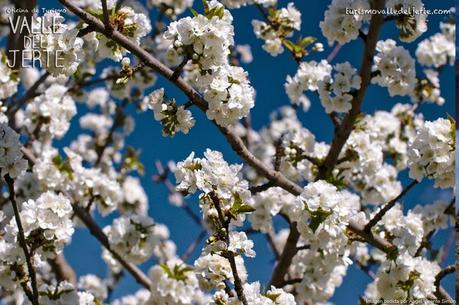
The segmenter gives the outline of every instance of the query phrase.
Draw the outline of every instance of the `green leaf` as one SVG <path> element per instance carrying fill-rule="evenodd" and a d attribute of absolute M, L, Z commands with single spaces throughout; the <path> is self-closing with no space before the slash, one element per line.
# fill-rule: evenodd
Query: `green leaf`
<path fill-rule="evenodd" d="M 307 36 L 307 37 L 302 38 L 298 43 L 297 45 L 302 49 L 303 49 L 309 45 L 315 42 L 316 40 L 317 39 L 311 36 Z"/>
<path fill-rule="evenodd" d="M 232 206 L 230 210 L 231 215 L 232 215 L 235 217 L 240 214 L 247 213 L 249 213 L 255 211 L 255 208 L 243 202 L 239 194 L 237 192 L 233 194 L 234 197 L 234 201 Z"/>
<path fill-rule="evenodd" d="M 332 213 L 331 211 L 326 211 L 321 208 L 320 208 L 316 211 L 310 211 L 311 219 L 309 226 L 314 233 L 316 232 L 316 231 L 322 222 L 323 223 Z"/>
<path fill-rule="evenodd" d="M 272 302 L 276 303 L 276 299 L 282 294 L 280 293 L 278 293 L 270 292 L 266 294 L 265 297 L 269 298 Z"/>
<path fill-rule="evenodd" d="M 206 16 L 209 20 L 216 16 L 220 19 L 222 19 L 224 15 L 224 7 L 222 6 L 217 6 L 211 9 L 212 10 L 207 11 Z"/>
<path fill-rule="evenodd" d="M 169 278 L 176 279 L 174 280 L 181 281 L 185 282 L 188 278 L 186 274 L 186 273 L 191 271 L 193 270 L 192 268 L 187 266 L 188 265 L 178 265 L 178 264 L 174 266 L 173 270 L 170 269 L 168 265 L 163 263 L 164 264 L 160 264 L 160 266 Z"/>
<path fill-rule="evenodd" d="M 203 5 L 205 14 L 207 15 L 210 9 L 209 4 L 208 5 L 207 0 L 202 0 Z"/>
<path fill-rule="evenodd" d="M 195 10 L 196 9 L 190 8 L 190 9 L 190 10 L 193 16 L 196 17 L 200 14 Z"/>
<path fill-rule="evenodd" d="M 68 159 L 64 160 L 62 158 L 58 153 L 52 160 L 53 163 L 58 170 L 66 175 L 67 175 L 68 178 L 72 179 L 73 177 L 73 171 L 71 167 L 70 162 Z"/>
<path fill-rule="evenodd" d="M 295 51 L 295 47 L 296 47 L 295 43 L 294 43 L 291 41 L 286 39 L 284 40 L 283 41 L 283 42 L 286 48 L 290 51 Z"/>

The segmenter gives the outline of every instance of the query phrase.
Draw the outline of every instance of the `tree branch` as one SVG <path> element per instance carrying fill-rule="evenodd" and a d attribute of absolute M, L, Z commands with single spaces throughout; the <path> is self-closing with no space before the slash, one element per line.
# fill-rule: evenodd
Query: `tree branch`
<path fill-rule="evenodd" d="M 18 230 L 18 236 L 19 244 L 22 249 L 23 250 L 27 266 L 31 285 L 32 289 L 32 295 L 27 294 L 27 289 L 25 291 L 29 299 L 33 305 L 39 305 L 39 298 L 38 287 L 36 277 L 36 273 L 33 264 L 33 258 L 29 250 L 26 242 L 25 235 L 20 216 L 19 208 L 18 207 L 15 196 L 14 181 L 8 174 L 4 176 L 4 178 L 7 184 L 9 192 L 9 197 L 13 207 L 14 215 Z"/>
<path fill-rule="evenodd" d="M 287 272 L 293 258 L 298 251 L 296 246 L 300 236 L 296 223 L 292 223 L 290 227 L 290 232 L 283 250 L 278 262 L 273 272 L 269 286 L 282 287 L 284 284 L 284 277 Z"/>
<path fill-rule="evenodd" d="M 190 60 L 186 57 L 184 57 L 184 58 L 180 64 L 175 69 L 170 79 L 173 82 L 177 80 L 180 76 L 183 70 L 183 69 L 188 62 Z"/>
<path fill-rule="evenodd" d="M 445 301 L 451 301 L 452 299 L 446 291 L 441 287 L 440 283 L 443 278 L 449 274 L 453 273 L 456 271 L 456 267 L 453 265 L 449 265 L 442 270 L 436 275 L 434 284 L 436 288 L 435 295 L 436 296 L 438 300 L 442 301 L 442 305 Z"/>
<path fill-rule="evenodd" d="M 37 95 L 37 91 L 40 85 L 46 81 L 46 79 L 50 76 L 49 72 L 45 72 L 26 92 L 23 96 L 7 109 L 7 117 L 12 118 L 16 112 L 24 106 L 29 100 L 33 98 Z"/>
<path fill-rule="evenodd" d="M 100 242 L 127 271 L 132 275 L 137 282 L 146 288 L 150 290 L 151 283 L 150 279 L 136 266 L 127 261 L 120 255 L 116 251 L 111 248 L 108 238 L 102 230 L 94 221 L 87 211 L 82 207 L 76 204 L 73 204 L 73 209 L 78 218 L 86 225 L 92 235 Z"/>
<path fill-rule="evenodd" d="M 110 18 L 106 0 L 101 0 L 102 7 L 103 13 L 103 20 L 107 33 L 111 33 L 113 30 L 113 28 L 110 22 Z"/>
<path fill-rule="evenodd" d="M 50 264 L 52 270 L 55 275 L 58 282 L 67 281 L 75 285 L 77 283 L 75 271 L 73 269 L 68 263 L 65 258 L 63 254 L 58 254 L 55 258 L 51 259 L 48 260 L 49 266 Z"/>
<path fill-rule="evenodd" d="M 424 235 L 423 239 L 415 254 L 415 257 L 421 255 L 424 248 L 429 248 L 430 246 L 430 239 L 434 234 L 438 230 L 434 229 Z M 444 214 L 449 214 L 454 216 L 454 211 L 455 197 L 453 197 L 450 202 L 448 206 L 444 209 Z M 451 209 L 453 210 L 451 213 Z M 448 252 L 447 250 L 446 253 Z"/>

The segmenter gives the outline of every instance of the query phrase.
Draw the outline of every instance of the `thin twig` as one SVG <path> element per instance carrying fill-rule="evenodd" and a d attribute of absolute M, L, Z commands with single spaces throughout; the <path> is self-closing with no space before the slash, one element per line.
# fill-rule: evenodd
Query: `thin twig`
<path fill-rule="evenodd" d="M 156 161 L 155 164 L 158 174 L 153 177 L 153 181 L 157 183 L 162 183 L 165 185 L 169 195 L 177 194 L 178 193 L 175 188 L 171 182 L 168 178 L 169 171 L 168 167 L 164 168 L 160 161 Z M 205 226 L 201 217 L 193 211 L 191 207 L 185 202 L 180 206 L 187 214 L 198 226 L 205 227 Z"/>
<path fill-rule="evenodd" d="M 435 229 L 428 232 L 426 233 L 422 240 L 421 244 L 416 251 L 415 256 L 416 257 L 421 255 L 424 248 L 429 248 L 430 246 L 430 241 L 431 237 L 435 234 L 437 230 Z M 445 209 L 443 213 L 448 215 L 448 214 L 452 214 L 454 217 L 454 210 L 453 208 L 455 203 L 455 197 L 453 197 L 450 202 L 448 206 Z M 453 209 L 453 212 L 451 213 L 451 209 Z M 445 252 L 448 253 L 448 251 Z M 454 235 L 454 230 L 453 233 Z"/>
<path fill-rule="evenodd" d="M 189 245 L 181 257 L 181 260 L 184 262 L 188 261 L 189 258 L 199 245 L 206 235 L 207 231 L 206 230 L 202 230 L 192 243 Z"/>
<path fill-rule="evenodd" d="M 229 262 L 233 273 L 234 285 L 238 298 L 244 305 L 248 305 L 248 303 L 243 290 L 242 282 L 239 276 L 235 259 L 234 254 L 228 251 L 227 255 L 225 255 Z M 230 245 L 229 232 L 229 221 L 226 220 L 220 205 L 220 201 L 216 194 L 213 192 L 210 193 L 210 197 L 217 212 L 220 223 L 222 227 L 225 231 L 225 242 L 228 246 Z"/>
<path fill-rule="evenodd" d="M 136 266 L 127 261 L 119 254 L 115 250 L 111 248 L 109 241 L 107 237 L 100 227 L 94 221 L 89 213 L 82 207 L 77 204 L 72 204 L 74 212 L 77 216 L 86 226 L 89 230 L 92 235 L 103 245 L 122 266 L 132 275 L 137 282 L 143 286 L 148 289 L 151 287 L 151 282 L 149 278 Z"/>
<path fill-rule="evenodd" d="M 182 74 L 183 69 L 188 62 L 190 60 L 186 57 L 184 57 L 184 58 L 180 64 L 175 69 L 170 79 L 173 82 L 177 80 L 180 76 L 181 72 Z"/>
<path fill-rule="evenodd" d="M 94 28 L 90 26 L 88 26 L 82 29 L 78 32 L 77 37 L 83 37 L 88 34 L 94 31 Z"/>
<path fill-rule="evenodd" d="M 117 106 L 114 120 L 113 121 L 112 125 L 106 138 L 103 145 L 101 146 L 96 147 L 97 158 L 94 164 L 95 168 L 99 165 L 103 158 L 105 152 L 108 147 L 113 141 L 113 136 L 117 128 L 121 127 L 123 125 L 124 121 L 124 109 L 127 105 L 127 103 L 123 102 L 121 106 Z"/>
<path fill-rule="evenodd" d="M 335 57 L 336 57 L 340 50 L 341 50 L 342 46 L 341 44 L 337 43 L 330 54 L 328 56 L 326 60 L 327 60 L 328 63 L 332 62 Z"/>
<path fill-rule="evenodd" d="M 364 229 L 366 233 L 371 231 L 371 230 L 384 216 L 406 193 L 415 186 L 418 182 L 417 180 L 413 180 L 405 189 L 403 189 L 401 193 L 385 205 L 366 225 Z"/>
<path fill-rule="evenodd" d="M 456 267 L 453 265 L 449 265 L 443 269 L 436 275 L 434 284 L 436 288 L 436 290 L 435 294 L 437 298 L 437 299 L 442 300 L 442 301 L 446 299 L 446 300 L 450 299 L 450 297 L 444 294 L 440 285 L 441 280 L 446 276 L 449 274 L 453 273 L 456 271 Z"/>
<path fill-rule="evenodd" d="M 37 90 L 42 83 L 44 83 L 49 76 L 50 74 L 49 72 L 45 72 L 26 92 L 25 94 L 10 107 L 8 108 L 7 113 L 8 118 L 12 118 L 16 112 L 20 109 L 31 99 L 37 95 Z"/>
<path fill-rule="evenodd" d="M 113 30 L 113 28 L 110 22 L 110 17 L 107 5 L 107 1 L 105 0 L 101 0 L 102 7 L 103 13 L 103 20 L 107 33 L 111 33 Z"/>
<path fill-rule="evenodd" d="M 294 278 L 296 279 L 285 280 L 282 285 L 284 286 L 289 285 L 298 284 L 296 283 L 301 283 L 302 279 L 300 278 Z"/>
<path fill-rule="evenodd" d="M 275 186 L 275 184 L 270 181 L 268 181 L 268 182 L 261 185 L 253 186 L 249 188 L 250 191 L 252 195 L 254 195 L 261 192 L 268 190 L 270 188 Z"/>
<path fill-rule="evenodd" d="M 273 232 L 271 231 L 270 231 L 265 234 L 266 238 L 272 249 L 276 260 L 280 257 L 280 252 L 274 240 Z"/>
<path fill-rule="evenodd" d="M 31 285 L 32 289 L 32 299 L 29 294 L 29 299 L 33 305 L 39 305 L 39 295 L 36 274 L 33 264 L 33 258 L 28 248 L 23 227 L 21 221 L 19 209 L 16 201 L 14 185 L 14 180 L 7 173 L 4 177 L 8 187 L 9 193 L 9 197 L 13 207 L 14 215 L 18 230 L 18 234 L 19 244 L 22 249 L 23 250 L 27 266 Z"/>

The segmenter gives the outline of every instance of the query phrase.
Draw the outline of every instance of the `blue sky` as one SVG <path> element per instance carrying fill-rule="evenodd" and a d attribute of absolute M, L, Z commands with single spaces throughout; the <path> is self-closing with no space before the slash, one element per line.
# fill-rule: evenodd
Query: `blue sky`
<path fill-rule="evenodd" d="M 164 186 L 154 184 L 150 177 L 155 174 L 154 162 L 159 159 L 164 163 L 170 160 L 181 160 L 187 157 L 192 150 L 199 155 L 207 148 L 222 151 L 229 162 L 241 162 L 215 127 L 196 109 L 192 109 L 197 124 L 187 136 L 180 134 L 172 138 L 162 138 L 160 125 L 153 120 L 151 113 L 137 115 L 136 130 L 128 139 L 128 144 L 142 150 L 141 158 L 147 171 L 141 180 L 149 197 L 150 205 L 149 214 L 158 222 L 168 224 L 172 239 L 178 244 L 178 254 L 182 253 L 199 233 L 200 229 L 186 215 L 182 210 L 168 204 Z M 254 6 L 232 11 L 235 21 L 235 39 L 238 44 L 251 44 L 255 61 L 243 67 L 249 72 L 251 82 L 257 91 L 256 105 L 251 112 L 254 127 L 258 129 L 268 121 L 269 114 L 278 107 L 290 104 L 283 87 L 287 75 L 293 75 L 296 71 L 296 64 L 287 52 L 277 57 L 272 57 L 261 49 L 262 41 L 256 39 L 251 26 L 252 18 L 263 19 Z M 106 269 L 100 258 L 100 246 L 85 229 L 78 229 L 71 243 L 64 252 L 80 276 L 91 272 L 103 277 L 106 273 Z M 307 59 L 324 59 L 332 50 L 319 30 L 319 24 L 330 1 L 313 1 L 298 0 L 293 1 L 303 14 L 302 36 L 314 36 L 325 45 L 325 52 L 311 56 Z M 263 237 L 255 235 L 256 250 L 258 254 L 256 259 L 246 259 L 250 281 L 260 280 L 264 285 L 269 280 L 273 266 L 273 256 Z M 304 125 L 313 132 L 318 140 L 330 141 L 332 136 L 332 125 L 316 97 L 311 95 L 311 109 L 304 114 L 300 109 L 299 116 Z M 336 304 L 358 304 L 358 298 L 364 290 L 368 282 L 366 275 L 355 267 L 351 267 L 343 283 L 331 300 Z M 441 74 L 442 94 L 446 101 L 445 106 L 423 105 L 422 109 L 427 119 L 434 119 L 447 113 L 454 114 L 454 68 L 448 67 Z M 386 89 L 371 85 L 364 102 L 363 111 L 371 113 L 376 109 L 390 109 L 398 102 L 409 102 L 403 97 L 390 98 Z M 429 203 L 439 198 L 449 199 L 452 193 L 435 190 L 430 182 L 420 184 L 403 201 L 407 207 L 420 203 Z M 333 63 L 348 61 L 358 68 L 363 50 L 362 40 L 356 40 L 342 47 Z M 439 30 L 439 23 L 445 16 L 429 16 L 429 30 L 411 44 L 400 43 L 413 55 L 418 42 Z M 126 276 L 114 293 L 114 297 L 135 291 L 138 287 L 130 276 Z M 155 87 L 165 87 L 168 96 L 176 98 L 179 103 L 187 101 L 182 94 L 164 80 L 159 79 Z M 447 9 L 454 5 L 453 1 L 424 0 L 427 9 Z M 381 38 L 396 38 L 396 30 L 393 23 L 386 23 L 382 29 Z M 451 275 L 442 283 L 453 296 L 454 279 Z M 39 5 L 50 8 L 61 8 L 57 1 L 38 1 Z M 78 119 L 74 118 L 72 125 L 73 129 L 63 143 L 75 138 Z M 437 246 L 448 239 L 448 232 L 444 232 L 435 237 Z M 111 223 L 112 217 L 105 219 L 97 219 L 101 226 Z M 446 264 L 451 264 L 455 258 L 452 247 Z M 189 205 L 198 212 L 196 200 L 190 200 Z M 141 266 L 146 272 L 153 262 L 147 262 Z M 279 0 L 280 6 L 286 6 L 289 1 Z M 196 1 L 197 10 L 201 11 L 200 1 Z M 404 173 L 401 180 L 406 184 L 407 178 Z M 152 11 L 150 17 L 154 20 L 156 13 Z M 193 257 L 199 255 L 198 250 Z"/>

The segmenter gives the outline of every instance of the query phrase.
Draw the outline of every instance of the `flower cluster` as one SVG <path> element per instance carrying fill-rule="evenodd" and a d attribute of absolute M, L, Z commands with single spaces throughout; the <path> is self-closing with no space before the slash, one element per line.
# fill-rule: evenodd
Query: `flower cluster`
<path fill-rule="evenodd" d="M 46 148 L 33 166 L 33 171 L 37 179 L 44 189 L 52 189 L 62 191 L 69 192 L 76 201 L 82 206 L 87 207 L 92 207 L 97 206 L 102 215 L 106 215 L 114 211 L 123 201 L 123 196 L 121 186 L 113 177 L 102 172 L 100 168 L 85 168 L 82 164 L 82 157 L 69 149 L 65 149 L 68 159 L 63 159 L 54 148 Z"/>
<path fill-rule="evenodd" d="M 441 106 L 445 103 L 445 99 L 441 95 L 439 73 L 437 70 L 429 69 L 424 69 L 424 73 L 426 77 L 423 79 L 419 79 L 413 95 L 411 97 L 412 101 L 416 103 L 424 102 L 428 102 L 437 104 L 437 105 Z"/>
<path fill-rule="evenodd" d="M 143 13 L 138 13 L 131 7 L 127 6 L 123 6 L 112 14 L 110 16 L 110 23 L 114 29 L 118 31 L 136 43 L 140 45 L 140 40 L 148 34 L 151 30 L 151 24 L 149 18 Z M 97 37 L 99 41 L 98 55 L 99 59 L 110 58 L 119 62 L 127 52 L 124 48 L 115 42 L 107 38 L 100 33 Z"/>
<path fill-rule="evenodd" d="M 253 153 L 263 162 L 269 166 L 274 167 L 273 161 L 278 163 L 279 170 L 288 178 L 295 181 L 300 181 L 304 179 L 308 181 L 314 181 L 317 173 L 317 162 L 310 161 L 324 159 L 329 149 L 328 145 L 322 142 L 316 142 L 313 134 L 306 128 L 304 128 L 298 118 L 294 109 L 288 106 L 284 106 L 271 114 L 271 123 L 258 132 L 244 130 L 239 125 L 241 135 L 245 136 L 250 137 L 252 149 Z M 245 168 L 250 181 L 254 185 L 265 182 L 264 178 L 254 171 L 248 168 Z M 286 200 L 284 212 L 289 212 L 290 200 Z M 255 211 L 254 217 L 258 217 L 259 213 L 264 214 L 264 208 L 262 207 L 260 211 Z M 288 199 L 288 195 L 282 197 Z M 244 131 L 249 134 L 244 135 Z"/>
<path fill-rule="evenodd" d="M 27 161 L 23 159 L 23 155 L 21 151 L 21 145 L 19 139 L 19 135 L 5 123 L 0 123 L 0 172 L 1 176 L 9 175 L 12 179 L 18 177 L 21 173 L 25 171 L 27 167 Z"/>
<path fill-rule="evenodd" d="M 245 283 L 243 286 L 243 290 L 248 303 L 252 305 L 293 305 L 297 304 L 293 295 L 284 291 L 284 290 L 276 288 L 272 286 L 270 290 L 266 291 L 266 293 L 262 293 L 261 286 L 259 282 L 254 282 L 252 283 Z M 210 305 L 231 304 L 240 304 L 236 296 L 230 296 L 223 290 L 218 290 L 214 295 L 211 302 L 209 303 Z"/>
<path fill-rule="evenodd" d="M 194 125 L 195 121 L 190 111 L 183 106 L 177 106 L 175 100 L 167 100 L 164 95 L 164 89 L 162 88 L 156 90 L 146 97 L 144 99 L 143 103 L 146 108 L 153 110 L 155 120 L 159 121 L 163 126 L 163 134 L 164 136 L 168 135 L 173 136 L 176 132 L 180 131 L 187 134 Z"/>
<path fill-rule="evenodd" d="M 194 193 L 198 189 L 204 193 L 200 196 L 201 207 L 203 210 L 204 217 L 216 218 L 217 214 L 211 195 L 218 197 L 221 208 L 225 213 L 233 213 L 235 218 L 239 221 L 243 220 L 245 213 L 252 211 L 251 203 L 252 201 L 250 193 L 248 189 L 248 182 L 242 178 L 241 169 L 242 165 L 230 165 L 223 159 L 223 155 L 217 151 L 208 150 L 204 154 L 204 158 L 194 158 L 194 153 L 190 154 L 187 159 L 177 164 L 177 168 L 175 174 L 178 185 L 177 190 L 184 193 Z"/>
<path fill-rule="evenodd" d="M 423 227 L 422 214 L 409 211 L 407 215 L 404 215 L 401 204 L 397 204 L 385 214 L 381 222 L 384 229 L 383 233 L 386 237 L 391 236 L 393 239 L 393 243 L 397 248 L 400 253 L 409 253 L 409 255 L 415 256 L 417 250 L 420 246 L 425 233 Z"/>
<path fill-rule="evenodd" d="M 188 266 L 183 262 L 178 259 L 172 260 L 172 259 L 163 264 L 154 266 L 150 269 L 149 274 L 153 280 L 152 283 L 150 301 L 151 304 L 164 304 L 179 305 L 194 304 L 200 298 L 200 292 L 197 279 L 193 272 L 191 267 Z"/>
<path fill-rule="evenodd" d="M 38 135 L 44 139 L 55 138 L 62 138 L 70 127 L 70 121 L 76 113 L 76 108 L 74 100 L 68 93 L 68 89 L 64 86 L 56 83 L 47 88 L 44 93 L 34 98 L 32 102 L 28 104 L 24 113 L 24 119 L 23 123 L 30 133 Z"/>
<path fill-rule="evenodd" d="M 397 170 L 393 165 L 384 162 L 383 148 L 377 141 L 372 139 L 369 134 L 360 130 L 354 130 L 351 134 L 345 146 L 343 154 L 342 162 L 337 166 L 340 172 L 335 179 L 339 181 L 343 180 L 348 184 L 361 193 L 362 198 L 364 199 L 365 203 L 380 204 L 387 202 L 399 194 L 401 190 L 401 184 L 397 179 Z"/>
<path fill-rule="evenodd" d="M 383 299 L 406 301 L 410 300 L 412 302 L 416 300 L 424 301 L 436 290 L 435 283 L 435 277 L 441 269 L 438 263 L 429 261 L 422 257 L 413 257 L 405 254 L 398 257 L 396 261 L 387 261 L 381 266 L 375 282 L 371 283 L 367 288 L 365 293 L 365 297 L 376 300 Z"/>
<path fill-rule="evenodd" d="M 130 213 L 128 212 L 144 215 L 147 213 L 148 203 L 148 198 L 140 182 L 140 178 L 129 176 L 128 175 L 122 184 L 122 189 L 124 200 L 119 206 L 120 211 L 124 213 Z"/>
<path fill-rule="evenodd" d="M 394 162 L 395 167 L 399 170 L 406 168 L 407 164 L 407 156 L 408 144 L 414 141 L 417 131 L 424 123 L 422 114 L 416 114 L 413 110 L 412 105 L 408 104 L 396 104 L 390 112 L 382 111 L 377 111 L 372 115 L 366 115 L 358 125 L 369 134 L 370 139 L 373 144 L 381 147 L 384 153 L 390 156 Z"/>
<path fill-rule="evenodd" d="M 252 240 L 248 239 L 245 232 L 229 232 L 229 241 L 219 240 L 211 238 L 208 243 L 203 252 L 212 254 L 216 253 L 220 255 L 225 256 L 229 253 L 235 256 L 241 255 L 243 254 L 248 257 L 254 257 L 257 255 L 253 249 L 254 244 Z"/>
<path fill-rule="evenodd" d="M 434 35 L 420 42 L 416 51 L 416 56 L 419 62 L 423 65 L 427 66 L 431 66 L 438 68 L 447 64 L 452 65 L 454 64 L 455 56 L 455 25 L 447 23 L 441 23 L 441 32 Z"/>
<path fill-rule="evenodd" d="M 373 67 L 373 71 L 377 75 L 372 78 L 372 83 L 375 83 L 383 87 L 387 87 L 389 92 L 390 96 L 401 95 L 410 95 L 413 91 L 416 84 L 416 79 L 415 62 L 407 50 L 400 46 L 397 46 L 395 41 L 391 39 L 386 39 L 388 40 L 378 42 L 376 47 L 377 53 L 374 58 L 375 65 Z"/>
<path fill-rule="evenodd" d="M 427 121 L 419 131 L 415 139 L 411 144 L 408 151 L 408 165 L 410 169 L 410 177 L 419 181 L 424 177 L 435 179 L 435 187 L 446 188 L 453 187 L 455 183 L 455 158 L 454 154 L 455 150 L 455 124 L 452 120 L 440 118 L 435 121 Z"/>
<path fill-rule="evenodd" d="M 301 282 L 294 285 L 298 292 L 297 299 L 298 304 L 315 302 L 319 303 L 326 302 L 332 296 L 335 291 L 336 287 L 340 286 L 346 273 L 348 266 L 343 262 L 343 258 L 337 253 L 332 253 L 321 254 L 323 251 L 313 250 L 302 250 L 297 253 L 293 259 L 291 268 L 292 274 L 296 278 L 302 278 Z M 328 239 L 328 243 L 323 245 L 334 248 L 340 245 Z M 349 260 L 348 253 L 345 253 L 346 260 Z"/>
<path fill-rule="evenodd" d="M 301 13 L 295 8 L 294 3 L 288 3 L 287 7 L 276 10 L 270 10 L 270 15 L 268 18 L 268 23 L 264 22 L 265 21 L 253 20 L 252 23 L 255 34 L 259 39 L 263 39 L 265 42 L 262 48 L 274 57 L 284 52 L 283 39 L 287 38 L 292 36 L 295 30 L 301 30 Z"/>
<path fill-rule="evenodd" d="M 206 113 L 209 119 L 214 120 L 218 124 L 222 126 L 228 126 L 234 124 L 237 120 L 247 116 L 250 110 L 254 105 L 254 91 L 249 82 L 247 73 L 240 67 L 226 65 L 218 68 L 211 80 L 204 78 L 202 84 L 206 84 L 205 81 L 210 81 L 207 88 L 203 91 L 205 99 L 208 101 L 208 109 Z M 195 83 L 200 83 L 199 77 Z"/>
<path fill-rule="evenodd" d="M 351 193 L 344 191 L 338 191 L 336 187 L 320 179 L 319 181 L 308 184 L 298 198 L 296 216 L 294 220 L 298 221 L 298 229 L 303 235 L 315 239 L 323 232 L 333 237 L 336 237 L 342 234 L 351 217 L 358 212 L 359 204 L 359 198 Z M 320 249 L 320 240 L 315 241 L 311 239 L 311 242 L 319 242 L 318 246 Z"/>
<path fill-rule="evenodd" d="M 74 74 L 77 70 L 80 63 L 84 61 L 83 39 L 77 36 L 79 30 L 64 23 L 64 19 L 59 13 L 50 11 L 40 17 L 36 17 L 36 21 L 33 25 L 36 27 L 35 31 L 40 33 L 39 39 L 33 39 L 34 45 L 30 46 L 35 55 L 35 50 L 39 50 L 41 62 L 46 69 L 54 76 L 62 75 L 69 76 Z"/>
<path fill-rule="evenodd" d="M 318 84 L 319 88 L 318 90 L 321 102 L 327 113 L 338 112 L 348 112 L 352 107 L 351 102 L 353 98 L 352 91 L 360 89 L 361 77 L 357 74 L 357 70 L 351 66 L 349 62 L 335 65 L 336 72 L 333 77 L 327 76 Z M 329 94 L 333 92 L 333 96 Z"/>
<path fill-rule="evenodd" d="M 73 224 L 71 218 L 73 210 L 70 202 L 68 198 L 61 194 L 58 195 L 49 191 L 42 194 L 35 200 L 31 199 L 23 203 L 22 209 L 20 215 L 24 229 L 24 233 L 29 244 L 40 253 L 46 257 L 53 257 L 61 252 L 65 244 L 69 242 L 74 231 Z M 7 233 L 7 238 L 10 242 L 18 240 L 18 229 L 15 220 L 12 218 L 6 229 Z"/>
<path fill-rule="evenodd" d="M 363 23 L 370 20 L 371 16 L 370 14 L 358 14 L 358 10 L 366 10 L 370 9 L 369 1 L 365 0 L 333 0 L 325 13 L 324 21 L 320 22 L 320 26 L 322 33 L 328 40 L 329 44 L 333 44 L 333 42 L 337 42 L 341 44 L 345 44 L 355 39 L 359 36 L 359 31 Z"/>
<path fill-rule="evenodd" d="M 291 218 L 297 222 L 301 237 L 308 242 L 308 250 L 301 251 L 295 256 L 292 271 L 295 276 L 302 279 L 297 285 L 297 290 L 303 292 L 298 295 L 299 300 L 304 301 L 322 302 L 327 300 L 333 293 L 336 286 L 340 284 L 348 265 L 351 263 L 347 246 L 348 240 L 345 234 L 347 223 L 358 213 L 360 206 L 359 197 L 347 191 L 340 191 L 334 186 L 322 180 L 308 184 L 298 198 L 295 210 Z M 328 287 L 325 291 L 320 287 Z"/>
<path fill-rule="evenodd" d="M 199 257 L 194 264 L 194 272 L 198 280 L 200 288 L 207 290 L 215 288 L 219 289 L 224 288 L 224 281 L 234 282 L 234 279 L 230 264 L 227 259 L 219 255 L 213 254 L 207 254 Z M 247 278 L 247 271 L 246 273 L 244 262 L 241 256 L 237 256 L 235 259 L 239 277 L 240 277 L 241 281 L 245 282 Z"/>
<path fill-rule="evenodd" d="M 294 77 L 287 76 L 287 81 L 285 87 L 287 94 L 290 100 L 293 104 L 300 105 L 309 105 L 309 101 L 303 93 L 305 90 L 312 91 L 317 91 L 319 88 L 319 82 L 324 80 L 326 77 L 330 77 L 332 69 L 332 66 L 325 60 L 318 62 L 314 61 L 306 62 L 302 62 L 299 67 L 297 72 Z"/>
<path fill-rule="evenodd" d="M 84 291 L 79 291 L 70 283 L 66 281 L 62 281 L 56 285 L 49 285 L 45 284 L 40 287 L 39 290 L 40 299 L 39 300 L 40 304 L 61 305 L 68 305 L 72 304 L 77 305 L 96 305 L 100 303 L 92 294 Z"/>
<path fill-rule="evenodd" d="M 268 233 L 273 229 L 273 225 L 272 218 L 277 215 L 282 211 L 289 215 L 296 202 L 296 197 L 287 192 L 282 189 L 275 187 L 259 193 L 254 196 L 254 206 L 255 211 L 250 214 L 248 218 L 253 229 Z"/>
<path fill-rule="evenodd" d="M 230 53 L 229 47 L 234 45 L 234 30 L 232 24 L 233 19 L 229 11 L 225 10 L 223 6 L 215 1 L 210 1 L 208 5 L 206 16 L 202 15 L 198 15 L 193 17 L 186 17 L 171 23 L 163 36 L 171 42 L 168 53 L 177 53 L 177 56 L 191 59 L 203 70 L 209 70 L 216 66 L 218 67 L 227 64 L 228 60 L 227 58 Z"/>
<path fill-rule="evenodd" d="M 121 255 L 129 261 L 138 264 L 143 262 L 150 258 L 155 252 L 157 253 L 160 246 L 161 242 L 164 237 L 161 230 L 156 230 L 156 226 L 151 218 L 147 216 L 133 215 L 129 216 L 123 216 L 114 220 L 111 226 L 104 227 L 104 232 L 107 236 L 111 246 Z"/>
<path fill-rule="evenodd" d="M 91 293 L 94 297 L 100 301 L 106 299 L 108 295 L 108 292 L 107 283 L 103 280 L 97 276 L 92 274 L 86 274 L 88 275 L 81 276 L 79 277 L 78 284 L 78 288 L 87 292 Z"/>
<path fill-rule="evenodd" d="M 114 98 L 125 100 L 135 101 L 143 98 L 146 92 L 146 89 L 154 85 L 156 81 L 156 77 L 149 68 L 144 68 L 133 71 L 135 69 L 130 67 L 130 60 L 128 57 L 124 57 L 123 59 L 125 66 L 122 62 L 122 67 L 121 71 L 113 67 L 109 67 L 103 70 L 101 74 L 102 79 L 105 77 L 110 78 L 117 75 L 122 75 L 116 81 L 108 82 L 107 86 L 110 93 Z"/>
<path fill-rule="evenodd" d="M 419 13 L 425 8 L 421 0 L 389 0 L 386 4 L 386 8 L 392 9 L 394 11 L 402 12 L 406 12 L 395 16 L 395 24 L 399 31 L 399 40 L 406 42 L 412 42 L 426 31 L 427 31 L 427 14 L 423 13 Z"/>
<path fill-rule="evenodd" d="M 413 208 L 410 212 L 420 215 L 418 216 L 422 219 L 423 225 L 423 230 L 428 233 L 434 231 L 434 230 L 445 229 L 448 227 L 448 221 L 449 217 L 446 213 L 448 207 L 448 203 L 443 201 L 437 201 L 432 204 L 426 205 L 418 205 Z"/>
<path fill-rule="evenodd" d="M 254 105 L 254 91 L 248 80 L 247 73 L 240 67 L 231 66 L 228 59 L 230 52 L 230 47 L 234 46 L 234 33 L 231 14 L 216 0 L 205 4 L 205 15 L 197 15 L 193 17 L 187 17 L 171 23 L 163 37 L 168 40 L 169 46 L 166 57 L 176 64 L 190 60 L 187 78 L 204 96 L 208 103 L 207 116 L 221 126 L 228 126 L 233 124 L 238 120 L 248 115 L 249 111 Z"/>
<path fill-rule="evenodd" d="M 0 65 L 0 100 L 2 100 L 10 97 L 17 92 L 18 82 L 19 84 L 19 79 L 16 72 L 13 71 L 7 64 L 7 58 L 0 49 L 1 56 Z"/>
<path fill-rule="evenodd" d="M 140 289 L 134 294 L 123 296 L 122 298 L 114 300 L 111 305 L 148 305 L 149 303 L 148 304 L 150 297 L 150 292 L 146 289 Z"/>

